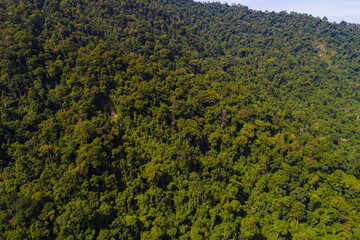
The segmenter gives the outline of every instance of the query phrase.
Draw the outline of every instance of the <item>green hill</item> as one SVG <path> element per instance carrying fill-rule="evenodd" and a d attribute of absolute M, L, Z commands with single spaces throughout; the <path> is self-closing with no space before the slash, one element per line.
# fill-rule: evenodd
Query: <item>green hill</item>
<path fill-rule="evenodd" d="M 360 239 L 360 119 L 360 26 L 343 22 L 339 24 L 297 13 L 253 11 L 244 6 L 169 0 L 0 0 L 0 239 Z"/>

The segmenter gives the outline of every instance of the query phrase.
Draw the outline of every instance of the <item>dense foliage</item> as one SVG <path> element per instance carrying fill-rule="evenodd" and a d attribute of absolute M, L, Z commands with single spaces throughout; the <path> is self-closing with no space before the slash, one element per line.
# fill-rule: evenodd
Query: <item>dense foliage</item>
<path fill-rule="evenodd" d="M 188 0 L 0 0 L 0 239 L 360 239 L 360 94 L 360 39 L 359 26 L 344 22 L 337 24 L 302 14 L 251 11 L 245 6 L 214 3 L 199 3 Z"/>

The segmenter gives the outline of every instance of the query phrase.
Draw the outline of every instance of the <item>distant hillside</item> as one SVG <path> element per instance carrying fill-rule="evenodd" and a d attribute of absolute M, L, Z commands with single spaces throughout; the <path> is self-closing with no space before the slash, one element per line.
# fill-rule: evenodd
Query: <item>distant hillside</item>
<path fill-rule="evenodd" d="M 0 239 L 360 239 L 360 94 L 360 25 L 330 23 L 326 20 L 302 14 L 253 11 L 244 6 L 169 0 L 0 0 Z"/>

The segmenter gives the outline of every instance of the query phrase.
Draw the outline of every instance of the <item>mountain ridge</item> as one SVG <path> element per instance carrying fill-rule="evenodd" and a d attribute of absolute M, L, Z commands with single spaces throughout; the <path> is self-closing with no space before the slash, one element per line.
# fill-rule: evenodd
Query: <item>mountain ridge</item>
<path fill-rule="evenodd" d="M 355 24 L 335 24 L 323 19 L 295 13 L 280 13 L 253 11 L 244 6 L 165 0 L 154 1 L 68 0 L 25 1 L 3 0 L 0 4 L 0 161 L 0 239 L 172 239 L 359 239 L 358 219 L 360 190 L 359 136 L 359 27 Z"/>

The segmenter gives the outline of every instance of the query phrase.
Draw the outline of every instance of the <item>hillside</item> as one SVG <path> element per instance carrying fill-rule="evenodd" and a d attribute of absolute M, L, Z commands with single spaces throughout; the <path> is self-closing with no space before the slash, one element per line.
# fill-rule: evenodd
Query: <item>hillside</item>
<path fill-rule="evenodd" d="M 0 239 L 360 239 L 360 54 L 360 25 L 330 23 L 326 20 L 302 14 L 253 11 L 244 6 L 194 2 L 190 0 L 0 0 Z"/>

